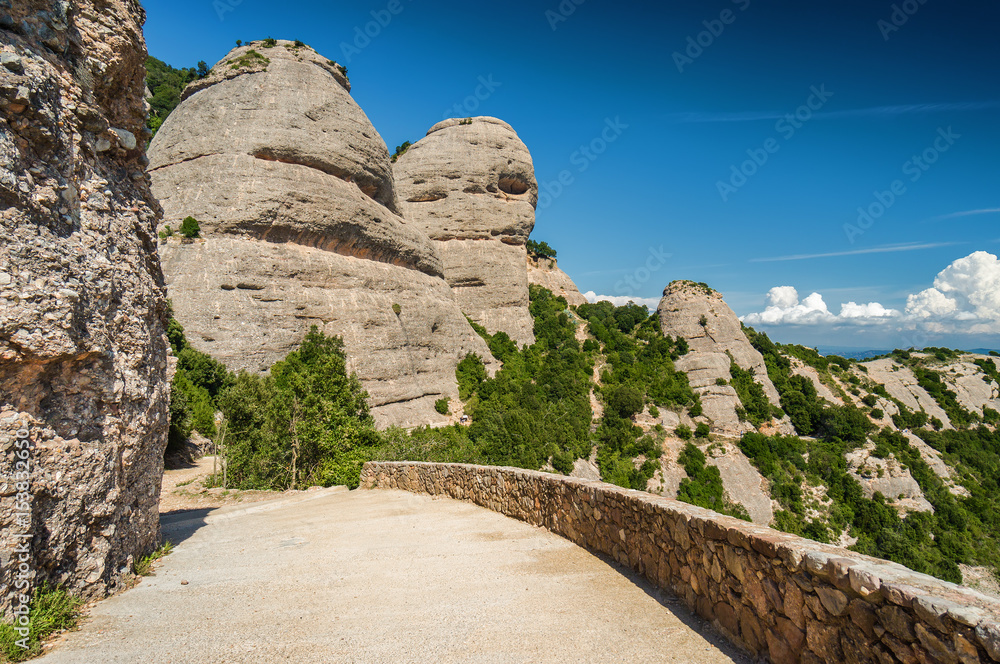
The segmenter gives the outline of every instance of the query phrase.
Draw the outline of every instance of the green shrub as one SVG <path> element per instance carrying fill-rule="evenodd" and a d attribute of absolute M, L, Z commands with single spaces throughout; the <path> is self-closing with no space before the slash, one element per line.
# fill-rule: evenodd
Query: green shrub
<path fill-rule="evenodd" d="M 757 427 L 774 418 L 780 418 L 784 413 L 769 402 L 762 386 L 754 378 L 752 372 L 743 369 L 733 360 L 729 368 L 732 378 L 731 384 L 736 390 L 744 409 L 746 419 Z"/>
<path fill-rule="evenodd" d="M 710 434 L 711 429 L 707 423 L 700 423 L 696 426 L 695 433 L 696 438 L 707 438 Z"/>
<path fill-rule="evenodd" d="M 720 377 L 716 379 L 715 384 L 718 386 L 725 386 L 729 385 L 729 382 L 724 378 Z"/>
<path fill-rule="evenodd" d="M 166 239 L 173 236 L 174 232 L 169 224 L 165 226 L 164 230 L 159 233 L 159 237 L 162 239 Z"/>
<path fill-rule="evenodd" d="M 526 244 L 527 251 L 532 257 L 553 259 L 557 257 L 557 252 L 544 241 L 537 242 L 529 239 Z"/>
<path fill-rule="evenodd" d="M 660 418 L 660 412 L 658 408 L 654 405 L 650 404 L 648 408 L 649 415 L 653 418 Z"/>
<path fill-rule="evenodd" d="M 392 306 L 392 310 L 395 315 L 398 316 L 401 314 L 402 308 L 398 303 L 393 303 Z"/>
<path fill-rule="evenodd" d="M 83 601 L 70 595 L 66 591 L 44 584 L 33 592 L 29 603 L 28 632 L 25 637 L 16 631 L 14 624 L 6 622 L 0 623 L 0 652 L 8 662 L 18 662 L 38 656 L 41 652 L 41 646 L 44 639 L 57 632 L 71 629 L 76 626 L 80 618 Z"/>
<path fill-rule="evenodd" d="M 395 163 L 399 157 L 406 153 L 412 145 L 409 141 L 405 141 L 400 145 L 395 148 L 395 152 L 391 157 L 391 162 Z M 346 73 L 346 69 L 342 71 Z"/>
<path fill-rule="evenodd" d="M 883 410 L 878 408 L 873 408 L 870 412 L 872 418 L 879 420 L 883 419 L 885 415 Z"/>
<path fill-rule="evenodd" d="M 445 397 L 435 401 L 435 409 L 439 414 L 446 415 L 449 413 L 449 406 L 450 398 Z"/>
<path fill-rule="evenodd" d="M 263 40 L 263 48 L 274 48 L 277 44 L 277 40 L 269 37 Z"/>
<path fill-rule="evenodd" d="M 459 362 L 456 368 L 456 378 L 458 385 L 460 399 L 464 401 L 471 397 L 487 377 L 487 372 L 484 364 L 482 360 L 478 355 L 473 353 L 468 355 Z"/>
<path fill-rule="evenodd" d="M 559 452 L 552 456 L 551 462 L 554 469 L 563 474 L 566 475 L 570 474 L 574 468 L 574 460 L 572 454 L 565 452 Z"/>
<path fill-rule="evenodd" d="M 193 239 L 200 236 L 200 225 L 198 221 L 191 216 L 183 218 L 179 231 L 182 236 L 188 239 Z"/>
<path fill-rule="evenodd" d="M 164 121 L 180 102 L 181 93 L 188 84 L 200 77 L 198 69 L 192 68 L 176 69 L 153 57 L 146 57 L 146 85 L 153 95 L 148 101 L 151 107 L 147 123 L 147 127 L 155 134 Z"/>
<path fill-rule="evenodd" d="M 228 61 L 231 69 L 250 68 L 261 65 L 265 66 L 269 64 L 270 60 L 259 52 L 252 49 L 242 55 L 232 60 Z"/>
<path fill-rule="evenodd" d="M 154 575 L 153 566 L 155 562 L 168 555 L 173 551 L 173 544 L 167 540 L 157 549 L 148 555 L 141 558 L 135 563 L 133 572 L 139 576 L 150 576 Z"/>
<path fill-rule="evenodd" d="M 366 394 L 355 374 L 347 374 L 342 340 L 338 337 L 328 337 L 313 326 L 298 349 L 271 367 L 270 374 L 262 377 L 255 374 L 241 373 L 219 398 L 219 406 L 227 418 L 226 452 L 228 477 L 234 489 L 289 489 L 340 484 L 354 487 L 358 485 L 361 466 L 382 442 L 369 413 Z"/>
<path fill-rule="evenodd" d="M 683 424 L 674 429 L 675 435 L 683 440 L 690 440 L 693 438 L 694 434 L 689 426 Z"/>
<path fill-rule="evenodd" d="M 687 476 L 681 480 L 677 496 L 678 500 L 750 521 L 750 517 L 742 505 L 731 503 L 725 500 L 723 483 L 717 467 L 707 465 L 704 453 L 691 443 L 687 443 L 677 459 L 684 468 Z"/>

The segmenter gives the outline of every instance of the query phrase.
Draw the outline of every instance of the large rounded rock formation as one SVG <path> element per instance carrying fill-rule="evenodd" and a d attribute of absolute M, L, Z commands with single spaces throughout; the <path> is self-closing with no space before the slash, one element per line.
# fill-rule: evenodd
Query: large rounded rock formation
<path fill-rule="evenodd" d="M 779 394 L 768 376 L 764 358 L 750 343 L 743 331 L 740 320 L 718 292 L 705 285 L 686 281 L 675 281 L 666 287 L 657 311 L 663 335 L 685 338 L 691 351 L 677 360 L 676 368 L 687 373 L 690 384 L 700 396 L 706 416 L 712 420 L 714 430 L 725 434 L 738 435 L 755 429 L 750 423 L 741 420 L 738 413 L 742 405 L 735 389 L 729 384 L 732 379 L 730 368 L 732 363 L 752 373 L 755 381 L 761 385 L 769 401 L 776 406 L 780 404 Z M 785 418 L 775 426 L 782 433 L 793 434 L 794 430 Z"/>
<path fill-rule="evenodd" d="M 167 343 L 164 331 L 166 308 L 155 237 L 159 209 L 144 175 L 145 110 L 143 103 L 146 52 L 141 29 L 145 16 L 138 3 L 123 0 L 60 2 L 52 0 L 20 0 L 0 5 L 0 156 L 0 432 L 0 587 L 0 615 L 20 604 L 14 579 L 28 581 L 25 596 L 45 581 L 86 597 L 99 596 L 116 588 L 136 560 L 157 546 L 159 538 L 158 501 L 168 418 Z"/>
<path fill-rule="evenodd" d="M 398 158 L 395 167 L 396 186 L 406 218 L 421 228 L 436 244 L 442 259 L 445 278 L 451 286 L 464 313 L 492 333 L 503 331 L 520 344 L 533 343 L 533 322 L 528 310 L 528 283 L 526 243 L 534 224 L 538 192 L 530 153 L 509 124 L 495 118 L 477 117 L 463 120 L 445 120 L 431 128 L 426 136 Z"/>
<path fill-rule="evenodd" d="M 312 323 L 344 339 L 349 368 L 357 373 L 369 395 L 378 424 L 414 425 L 445 421 L 433 406 L 440 397 L 458 398 L 454 367 L 464 355 L 474 352 L 492 362 L 487 346 L 469 325 L 444 279 L 442 262 L 436 248 L 419 226 L 401 218 L 388 149 L 352 96 L 340 68 L 308 47 L 281 40 L 271 47 L 260 41 L 236 49 L 216 64 L 208 78 L 189 87 L 183 101 L 162 126 L 150 148 L 152 187 L 164 207 L 164 220 L 175 225 L 189 215 L 200 221 L 202 239 L 184 242 L 174 237 L 160 247 L 173 309 L 195 347 L 222 360 L 233 369 L 264 371 L 296 347 Z"/>

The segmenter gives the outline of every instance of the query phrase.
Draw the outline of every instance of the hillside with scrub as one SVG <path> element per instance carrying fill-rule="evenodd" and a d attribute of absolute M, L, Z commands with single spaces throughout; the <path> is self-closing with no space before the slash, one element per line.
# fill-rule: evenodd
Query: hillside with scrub
<path fill-rule="evenodd" d="M 650 313 L 644 307 L 603 302 L 573 306 L 540 286 L 530 287 L 535 343 L 518 346 L 504 331 L 493 334 L 472 323 L 502 367 L 491 376 L 481 356 L 469 353 L 456 367 L 459 398 L 442 400 L 440 409 L 456 422 L 447 426 L 375 429 L 358 382 L 346 374 L 341 342 L 313 330 L 298 351 L 272 367 L 269 376 L 233 375 L 174 335 L 180 361 L 173 402 L 190 406 L 173 412 L 170 440 L 179 442 L 194 429 L 222 440 L 221 454 L 228 469 L 228 489 L 283 489 L 342 483 L 354 485 L 365 460 L 416 460 L 512 466 L 599 478 L 624 487 L 651 491 L 822 542 L 835 543 L 955 582 L 971 579 L 991 588 L 1000 559 L 1000 510 L 997 358 L 937 348 L 897 352 L 863 362 L 820 354 L 803 346 L 774 344 L 766 335 L 742 327 L 745 342 L 762 360 L 767 376 L 742 368 L 727 350 L 729 377 L 701 387 L 703 370 L 682 371 L 704 340 L 664 334 L 662 329 L 719 294 L 691 284 L 697 303 L 688 310 Z M 721 387 L 731 388 L 742 433 L 734 436 L 705 413 L 705 400 Z M 778 392 L 778 402 L 772 404 L 760 382 L 766 377 Z M 207 414 L 217 410 L 223 416 L 221 428 Z M 782 434 L 781 422 L 789 423 L 793 431 Z"/>

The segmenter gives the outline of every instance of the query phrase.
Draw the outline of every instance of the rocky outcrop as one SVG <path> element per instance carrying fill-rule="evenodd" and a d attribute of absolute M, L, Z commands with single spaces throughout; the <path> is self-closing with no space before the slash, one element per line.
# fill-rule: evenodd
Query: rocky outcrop
<path fill-rule="evenodd" d="M 528 277 L 525 244 L 534 224 L 534 213 L 538 191 L 530 154 L 510 125 L 494 118 L 479 117 L 463 120 L 446 120 L 432 127 L 424 138 L 399 157 L 395 167 L 396 185 L 406 218 L 426 232 L 436 243 L 443 260 L 445 278 L 452 287 L 462 310 L 491 333 L 503 331 L 520 344 L 533 343 L 533 323 L 528 310 Z"/>
<path fill-rule="evenodd" d="M 995 381 L 987 378 L 980 366 L 974 365 L 975 360 L 986 360 L 996 363 L 996 358 L 979 355 L 962 356 L 961 361 L 948 363 L 940 369 L 945 382 L 956 394 L 956 399 L 963 408 L 982 415 L 984 408 L 990 408 L 1000 411 L 1000 388 Z"/>
<path fill-rule="evenodd" d="M 527 265 L 529 283 L 544 287 L 549 290 L 556 296 L 563 296 L 569 305 L 577 306 L 587 302 L 586 298 L 580 293 L 577 287 L 570 277 L 559 268 L 555 259 L 541 258 L 534 258 L 529 255 Z"/>
<path fill-rule="evenodd" d="M 916 376 L 910 368 L 899 364 L 888 358 L 862 363 L 867 369 L 867 376 L 875 382 L 883 385 L 890 396 L 898 400 L 909 409 L 916 412 L 923 411 L 930 417 L 940 419 L 946 429 L 953 428 L 947 415 L 934 398 L 919 386 Z"/>
<path fill-rule="evenodd" d="M 414 425 L 445 421 L 432 407 L 438 397 L 458 398 L 454 369 L 461 358 L 473 351 L 493 363 L 485 343 L 469 326 L 442 276 L 448 263 L 420 227 L 401 218 L 388 149 L 350 93 L 341 69 L 307 47 L 280 40 L 270 49 L 260 41 L 234 50 L 214 67 L 209 77 L 185 91 L 185 99 L 161 127 L 150 149 L 152 188 L 163 204 L 165 222 L 178 223 L 189 214 L 200 222 L 203 239 L 192 242 L 170 239 L 160 247 L 173 308 L 194 346 L 221 359 L 231 368 L 262 371 L 294 349 L 312 324 L 343 338 L 349 363 L 370 395 L 373 414 L 380 425 Z"/>
<path fill-rule="evenodd" d="M 892 455 L 886 458 L 880 458 L 873 455 L 875 445 L 869 442 L 861 448 L 848 452 L 845 456 L 848 463 L 848 473 L 859 483 L 866 498 L 872 498 L 875 493 L 879 492 L 902 512 L 915 511 L 933 512 L 933 507 L 926 499 L 920 487 L 907 468 Z"/>
<path fill-rule="evenodd" d="M 170 242 L 160 247 L 173 306 L 185 329 L 189 342 L 234 368 L 263 372 L 295 347 L 312 324 L 343 338 L 350 371 L 356 372 L 369 394 L 374 416 L 379 426 L 435 423 L 445 419 L 433 409 L 435 400 L 445 397 L 458 401 L 455 373 L 457 362 L 471 352 L 493 361 L 488 349 L 455 305 L 453 294 L 441 278 L 381 262 L 352 257 L 294 243 L 273 243 L 218 234 L 196 243 Z"/>
<path fill-rule="evenodd" d="M 135 2 L 22 0 L 0 4 L 0 236 L 0 489 L 0 614 L 13 608 L 15 573 L 34 589 L 45 580 L 89 598 L 114 590 L 135 559 L 159 544 L 158 499 L 168 412 L 167 344 L 163 326 L 166 307 L 154 236 L 159 210 L 143 174 L 145 133 L 143 10 Z"/>
<path fill-rule="evenodd" d="M 676 281 L 667 286 L 657 310 L 663 335 L 686 338 L 691 351 L 676 361 L 676 368 L 687 373 L 691 385 L 700 396 L 705 414 L 712 422 L 713 429 L 719 433 L 738 435 L 753 430 L 753 425 L 739 419 L 738 410 L 742 405 L 735 389 L 727 384 L 732 378 L 730 367 L 732 362 L 752 373 L 772 404 L 779 405 L 780 399 L 777 390 L 769 379 L 763 357 L 750 343 L 744 333 L 739 319 L 719 293 L 706 286 L 687 281 Z M 777 427 L 778 432 L 790 434 L 794 431 L 786 417 Z"/>

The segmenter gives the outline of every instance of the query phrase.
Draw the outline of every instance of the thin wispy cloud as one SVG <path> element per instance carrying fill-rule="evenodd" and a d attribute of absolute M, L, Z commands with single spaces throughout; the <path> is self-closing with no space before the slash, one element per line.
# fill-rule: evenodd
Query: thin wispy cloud
<path fill-rule="evenodd" d="M 894 118 L 902 115 L 927 114 L 945 112 L 961 112 L 1000 109 L 1000 100 L 995 101 L 919 104 L 885 106 L 835 111 L 823 111 L 814 113 L 812 118 L 825 118 L 829 119 L 865 117 L 876 118 Z M 747 122 L 782 119 L 788 115 L 789 111 L 779 111 L 701 112 L 682 112 L 667 114 L 666 119 L 676 124 L 695 123 L 722 123 Z"/>
<path fill-rule="evenodd" d="M 1000 208 L 985 208 L 987 209 L 982 209 L 963 211 L 939 216 L 934 218 L 936 220 L 943 220 L 988 214 L 1000 214 Z"/>
<path fill-rule="evenodd" d="M 804 260 L 823 258 L 873 254 L 891 253 L 926 250 L 958 245 L 964 243 L 956 242 L 942 242 L 940 243 L 915 243 L 891 245 L 846 251 L 814 254 L 805 254 L 775 257 L 758 258 L 750 259 L 750 262 L 774 262 Z"/>

